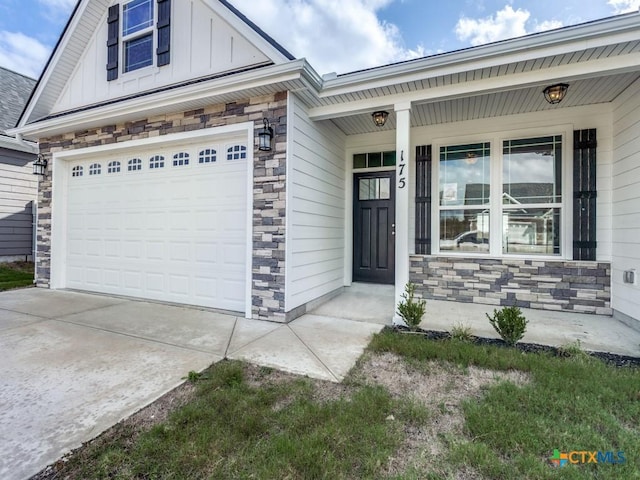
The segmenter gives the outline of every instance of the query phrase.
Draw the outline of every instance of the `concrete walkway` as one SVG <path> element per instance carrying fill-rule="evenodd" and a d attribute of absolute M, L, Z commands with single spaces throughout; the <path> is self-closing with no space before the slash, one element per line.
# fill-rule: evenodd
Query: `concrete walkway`
<path fill-rule="evenodd" d="M 380 325 L 308 314 L 287 325 L 248 320 L 209 311 L 88 294 L 40 289 L 24 289 L 0 293 L 0 478 L 4 480 L 21 480 L 29 477 L 65 454 L 156 399 L 181 383 L 190 370 L 199 371 L 224 358 L 239 359 L 303 375 L 333 381 L 340 381 L 352 367 Z"/>
<path fill-rule="evenodd" d="M 584 350 L 605 352 L 640 357 L 640 321 L 636 330 L 609 316 L 548 311 L 529 309 L 521 309 L 529 321 L 523 342 L 555 346 L 560 346 L 580 341 L 580 345 Z M 320 306 L 311 313 L 334 317 L 388 325 L 394 314 L 394 287 L 386 285 L 374 285 L 354 283 L 351 287 L 345 288 L 344 293 Z M 470 328 L 474 335 L 492 338 L 500 338 L 487 319 L 485 314 L 493 314 L 494 306 L 434 300 L 427 300 L 425 316 L 421 325 L 422 329 L 450 332 L 455 325 L 462 325 Z"/>

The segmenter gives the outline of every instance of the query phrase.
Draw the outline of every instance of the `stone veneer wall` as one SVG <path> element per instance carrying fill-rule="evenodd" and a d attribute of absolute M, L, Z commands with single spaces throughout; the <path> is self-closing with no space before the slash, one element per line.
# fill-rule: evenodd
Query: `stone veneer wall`
<path fill-rule="evenodd" d="M 505 306 L 611 315 L 610 299 L 611 295 L 610 263 L 575 261 L 555 261 L 504 259 L 489 259 L 412 255 L 410 259 L 410 281 L 419 285 L 417 291 L 423 298 Z"/>
<path fill-rule="evenodd" d="M 68 150 L 85 148 L 177 133 L 253 121 L 257 130 L 263 127 L 263 118 L 268 118 L 275 132 L 274 149 L 270 152 L 254 151 L 253 205 L 252 318 L 284 322 L 285 254 L 286 148 L 287 122 L 287 91 L 273 95 L 250 98 L 241 102 L 212 105 L 198 110 L 161 115 L 122 124 L 104 126 L 100 128 L 73 132 L 48 138 L 40 138 L 40 152 L 51 162 L 52 153 Z M 39 191 L 38 254 L 36 269 L 38 286 L 48 287 L 50 278 L 51 204 L 52 192 L 51 169 L 41 181 Z"/>

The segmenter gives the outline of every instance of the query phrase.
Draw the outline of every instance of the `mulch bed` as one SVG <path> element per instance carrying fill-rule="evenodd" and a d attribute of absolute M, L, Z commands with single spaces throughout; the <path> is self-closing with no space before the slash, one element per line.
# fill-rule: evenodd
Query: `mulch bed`
<path fill-rule="evenodd" d="M 584 352 L 591 356 L 602 360 L 608 364 L 618 367 L 625 367 L 640 368 L 640 358 L 624 355 L 615 354 L 606 352 L 585 351 Z M 555 356 L 562 357 L 568 356 L 565 350 L 561 348 L 533 343 L 519 343 L 513 347 L 525 353 L 547 353 Z M 471 343 L 478 345 L 496 346 L 506 348 L 511 348 L 501 339 L 471 336 Z M 452 339 L 451 333 L 447 332 L 419 329 L 413 332 L 423 335 L 425 339 L 436 340 Z M 393 331 L 406 332 L 411 330 L 406 327 L 397 325 L 392 327 L 384 327 Z"/>

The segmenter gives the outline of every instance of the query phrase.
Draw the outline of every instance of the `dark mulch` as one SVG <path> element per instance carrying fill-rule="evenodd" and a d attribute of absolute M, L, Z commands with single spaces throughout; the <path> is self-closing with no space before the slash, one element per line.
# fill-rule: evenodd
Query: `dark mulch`
<path fill-rule="evenodd" d="M 640 368 L 640 358 L 631 356 L 621 355 L 605 352 L 584 351 L 591 356 L 602 360 L 608 364 L 618 367 L 631 367 Z M 514 348 L 526 353 L 547 353 L 555 356 L 562 357 L 567 356 L 566 351 L 561 348 L 550 346 L 531 343 L 517 343 Z M 481 345 L 496 346 L 506 348 L 511 348 L 501 339 L 471 336 L 471 342 L 477 345 Z M 418 329 L 417 333 L 423 335 L 425 339 L 438 340 L 452 339 L 451 333 L 447 332 Z M 384 328 L 404 332 L 409 331 L 408 327 L 398 326 Z"/>

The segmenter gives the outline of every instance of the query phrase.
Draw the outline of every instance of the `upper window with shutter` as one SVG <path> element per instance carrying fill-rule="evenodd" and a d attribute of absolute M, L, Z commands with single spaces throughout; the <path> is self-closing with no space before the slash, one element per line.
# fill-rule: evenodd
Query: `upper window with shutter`
<path fill-rule="evenodd" d="M 109 8 L 108 23 L 108 40 L 107 45 L 108 51 L 107 78 L 109 82 L 118 78 L 120 59 L 122 63 L 122 72 L 126 73 L 154 65 L 159 67 L 169 64 L 170 58 L 170 34 L 171 0 L 131 0 L 121 5 L 116 4 Z"/>

